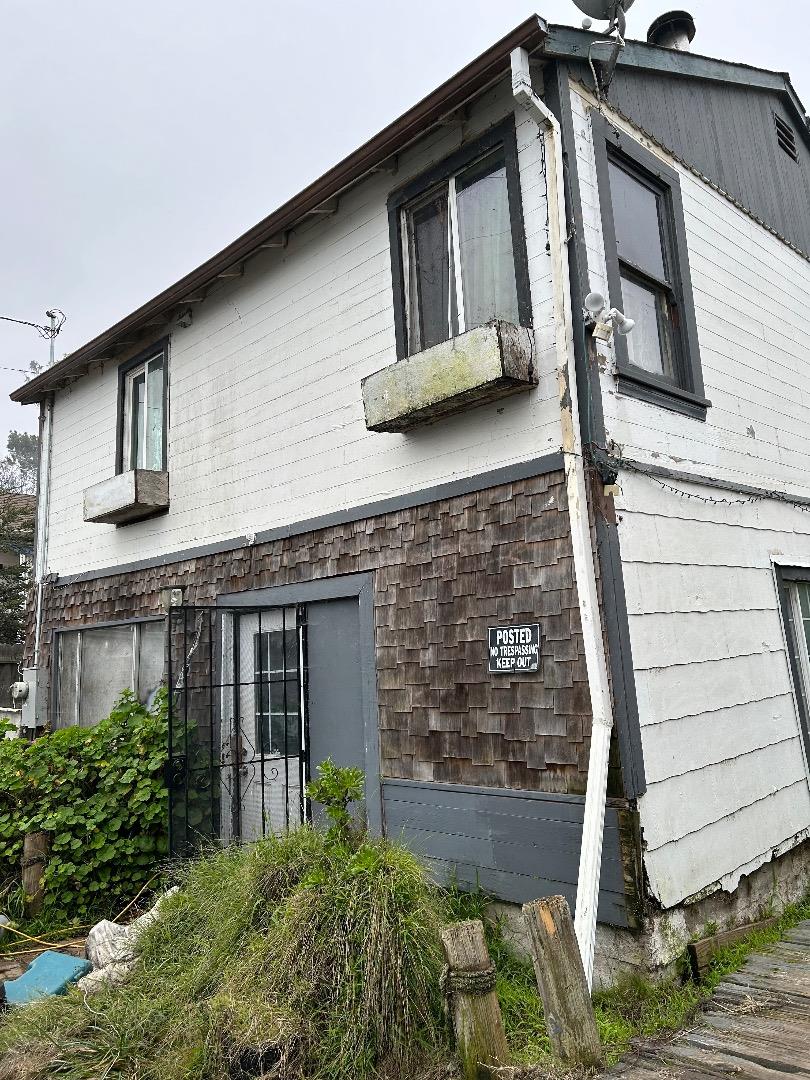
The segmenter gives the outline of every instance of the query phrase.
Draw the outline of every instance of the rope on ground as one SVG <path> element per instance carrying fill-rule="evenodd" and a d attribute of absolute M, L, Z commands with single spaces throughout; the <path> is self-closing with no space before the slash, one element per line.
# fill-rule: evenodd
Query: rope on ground
<path fill-rule="evenodd" d="M 441 973 L 440 986 L 445 996 L 458 993 L 482 996 L 492 991 L 496 984 L 496 970 L 493 966 L 477 971 L 452 970 L 446 965 Z"/>
<path fill-rule="evenodd" d="M 5 932 L 13 933 L 24 939 L 43 945 L 49 948 L 59 948 L 60 944 L 64 944 L 64 942 L 60 943 L 49 942 L 41 938 L 30 935 L 10 925 L 5 924 L 2 928 Z M 58 935 L 62 933 L 71 933 L 76 930 L 89 928 L 91 924 L 80 924 L 78 925 L 57 930 L 54 933 Z"/>

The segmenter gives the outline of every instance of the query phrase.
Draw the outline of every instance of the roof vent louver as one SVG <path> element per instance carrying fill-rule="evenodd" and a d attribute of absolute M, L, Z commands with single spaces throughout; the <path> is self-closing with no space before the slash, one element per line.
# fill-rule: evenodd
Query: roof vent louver
<path fill-rule="evenodd" d="M 798 152 L 795 132 L 790 125 L 776 114 L 774 115 L 777 138 L 779 145 L 782 149 L 793 161 L 798 162 Z"/>

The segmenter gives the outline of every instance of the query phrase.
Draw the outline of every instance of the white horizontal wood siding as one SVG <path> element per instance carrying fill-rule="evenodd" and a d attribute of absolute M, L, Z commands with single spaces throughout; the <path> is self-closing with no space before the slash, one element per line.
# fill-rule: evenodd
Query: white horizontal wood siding
<path fill-rule="evenodd" d="M 810 513 L 769 499 L 750 501 L 732 491 L 674 481 L 665 486 L 650 476 L 621 471 L 618 526 L 648 790 L 639 802 L 651 892 L 668 908 L 713 888 L 734 889 L 742 877 L 806 836 L 810 828 L 810 791 L 772 563 L 810 562 Z M 783 493 L 810 494 L 810 368 L 807 357 L 806 328 L 810 265 L 716 190 L 659 149 L 606 107 L 608 118 L 679 172 L 706 397 L 713 402 L 704 423 L 618 393 L 610 347 L 600 375 L 607 443 L 629 460 Z M 609 296 L 588 97 L 574 86 L 572 97 L 590 287 Z"/>
<path fill-rule="evenodd" d="M 192 326 L 172 333 L 169 364 L 170 406 L 169 444 L 170 508 L 167 515 L 120 529 L 82 522 L 82 491 L 114 472 L 117 370 L 112 364 L 57 394 L 54 413 L 54 448 L 48 571 L 65 575 L 119 564 L 245 535 L 476 474 L 557 451 L 560 445 L 542 147 L 535 125 L 518 112 L 517 138 L 540 384 L 535 390 L 402 435 L 369 433 L 365 427 L 360 389 L 361 379 L 396 359 L 387 202 L 390 192 L 514 110 L 510 87 L 506 80 L 478 102 L 464 121 L 440 128 L 399 159 L 397 174 L 379 173 L 344 195 L 334 216 L 310 220 L 292 232 L 287 249 L 268 252 L 248 262 L 243 277 L 222 286 L 195 308 Z"/>
<path fill-rule="evenodd" d="M 742 876 L 807 835 L 810 825 L 810 789 L 780 614 L 772 561 L 805 563 L 810 553 L 810 513 L 768 501 L 710 504 L 666 490 L 649 477 L 623 471 L 620 478 L 619 531 L 648 790 L 640 800 L 646 867 L 653 893 L 667 908 L 712 886 L 734 889 Z M 677 484 L 685 493 L 700 497 L 734 499 L 734 494 L 692 484 Z"/>
<path fill-rule="evenodd" d="M 810 293 L 810 264 L 718 191 L 669 156 L 607 107 L 607 118 L 679 172 L 706 398 L 712 402 L 705 423 L 619 393 L 610 363 L 605 364 L 601 376 L 607 434 L 625 457 L 782 492 L 810 495 L 810 367 L 807 343 L 807 297 Z M 581 90 L 571 91 L 590 286 L 609 298 L 589 102 Z"/>

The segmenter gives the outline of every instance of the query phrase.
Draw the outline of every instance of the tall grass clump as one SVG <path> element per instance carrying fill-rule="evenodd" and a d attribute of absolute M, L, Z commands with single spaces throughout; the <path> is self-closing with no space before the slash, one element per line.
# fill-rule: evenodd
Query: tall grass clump
<path fill-rule="evenodd" d="M 441 996 L 440 900 L 417 860 L 398 845 L 368 836 L 341 817 L 327 833 L 307 826 L 253 845 L 214 851 L 174 870 L 181 890 L 162 905 L 160 916 L 139 939 L 139 964 L 124 987 L 106 989 L 86 998 L 78 991 L 9 1012 L 0 1025 L 0 1080 L 97 1080 L 218 1080 L 263 1077 L 290 1080 L 362 1080 L 405 1076 L 416 1078 L 449 1053 Z"/>

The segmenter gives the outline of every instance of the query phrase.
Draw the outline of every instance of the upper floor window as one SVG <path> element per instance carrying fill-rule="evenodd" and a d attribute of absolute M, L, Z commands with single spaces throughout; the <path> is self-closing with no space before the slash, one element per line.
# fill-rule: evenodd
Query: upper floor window
<path fill-rule="evenodd" d="M 627 393 L 704 420 L 708 403 L 704 397 L 679 179 L 678 174 L 637 143 L 609 126 L 602 118 L 594 115 L 593 122 L 609 290 L 612 303 L 637 324 L 630 335 L 615 338 L 620 389 Z"/>
<path fill-rule="evenodd" d="M 407 186 L 389 201 L 399 357 L 419 352 L 496 319 L 519 325 L 530 325 L 531 317 L 514 126 L 500 125 Z"/>
<path fill-rule="evenodd" d="M 118 472 L 124 472 L 136 469 L 162 471 L 166 470 L 167 384 L 166 374 L 167 362 L 165 343 L 161 344 L 129 362 L 120 369 L 119 382 L 119 435 Z"/>

